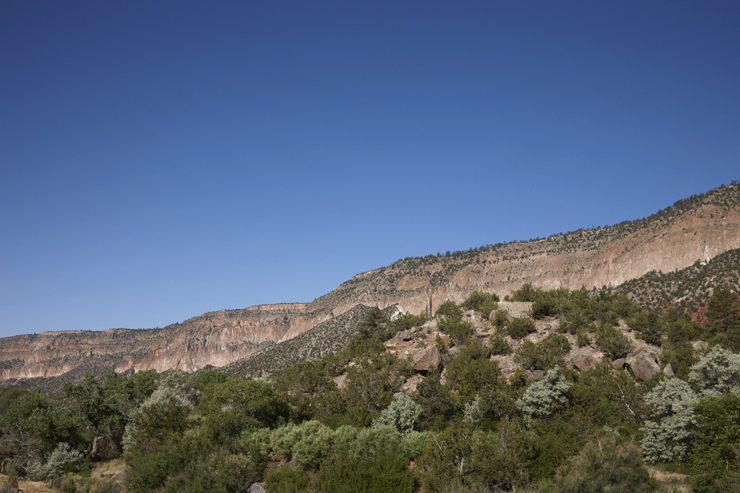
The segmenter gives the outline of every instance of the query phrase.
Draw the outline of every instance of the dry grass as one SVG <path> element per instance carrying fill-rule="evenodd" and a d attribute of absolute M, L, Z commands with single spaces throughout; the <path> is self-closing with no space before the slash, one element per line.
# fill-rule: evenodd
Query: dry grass
<path fill-rule="evenodd" d="M 19 480 L 18 486 L 20 490 L 26 493 L 59 493 L 59 490 L 56 490 L 46 483 L 33 481 Z M 11 491 L 8 486 L 7 476 L 3 475 L 0 475 L 0 492 L 4 493 L 6 490 Z"/>

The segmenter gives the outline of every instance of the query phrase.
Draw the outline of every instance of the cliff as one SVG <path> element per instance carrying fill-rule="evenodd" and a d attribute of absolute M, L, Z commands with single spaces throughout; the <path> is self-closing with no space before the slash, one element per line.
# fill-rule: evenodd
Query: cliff
<path fill-rule="evenodd" d="M 357 275 L 329 293 L 307 304 L 260 305 L 244 309 L 212 312 L 161 329 L 139 330 L 115 329 L 99 332 L 48 332 L 0 339 L 0 381 L 17 384 L 19 379 L 46 377 L 77 378 L 84 370 L 99 374 L 112 370 L 119 372 L 147 369 L 162 371 L 172 368 L 193 371 L 208 365 L 220 367 L 248 357 L 273 345 L 288 341 L 361 305 L 385 308 L 395 305 L 402 311 L 431 313 L 448 298 L 460 303 L 474 290 L 494 291 L 502 297 L 527 282 L 543 288 L 614 287 L 653 271 L 671 272 L 707 261 L 729 250 L 740 248 L 740 187 L 727 186 L 681 201 L 649 217 L 608 227 L 577 231 L 530 241 L 495 245 L 448 255 L 404 259 L 382 268 Z"/>

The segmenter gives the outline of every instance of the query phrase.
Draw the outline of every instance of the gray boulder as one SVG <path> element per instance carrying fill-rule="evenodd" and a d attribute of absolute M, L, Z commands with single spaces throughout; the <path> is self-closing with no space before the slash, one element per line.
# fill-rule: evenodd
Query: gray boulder
<path fill-rule="evenodd" d="M 628 354 L 625 361 L 634 375 L 642 381 L 646 381 L 660 371 L 660 367 L 656 361 L 654 351 L 649 348 L 645 347 L 633 353 Z"/>
<path fill-rule="evenodd" d="M 264 483 L 254 483 L 248 488 L 247 493 L 266 493 L 266 490 L 264 486 Z"/>

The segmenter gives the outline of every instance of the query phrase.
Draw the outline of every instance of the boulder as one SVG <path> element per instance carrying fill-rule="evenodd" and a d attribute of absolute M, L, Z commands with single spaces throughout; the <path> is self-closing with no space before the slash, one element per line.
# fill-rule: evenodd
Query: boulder
<path fill-rule="evenodd" d="M 703 341 L 694 341 L 690 343 L 693 346 L 694 350 L 704 350 L 708 349 L 708 343 Z"/>
<path fill-rule="evenodd" d="M 401 349 L 405 344 L 404 343 L 404 339 L 400 338 L 398 335 L 385 342 L 385 346 L 386 348 L 393 351 L 397 351 Z"/>
<path fill-rule="evenodd" d="M 416 390 L 417 386 L 423 379 L 420 375 L 416 375 L 406 380 L 406 381 L 401 387 L 401 391 L 405 393 L 406 392 L 412 392 Z"/>
<path fill-rule="evenodd" d="M 625 362 L 636 377 L 643 381 L 649 380 L 653 376 L 660 371 L 660 367 L 655 359 L 654 351 L 644 346 L 637 351 L 628 355 L 625 359 Z"/>
<path fill-rule="evenodd" d="M 626 361 L 625 358 L 620 358 L 612 361 L 612 366 L 616 369 L 623 369 L 624 366 Z"/>
<path fill-rule="evenodd" d="M 530 317 L 531 315 L 532 302 L 509 302 L 503 301 L 498 303 L 499 307 L 498 309 L 503 311 L 507 314 L 510 319 L 522 317 Z"/>
<path fill-rule="evenodd" d="M 347 375 L 346 373 L 343 374 L 333 378 L 334 381 L 338 388 L 340 389 L 344 388 Z"/>
<path fill-rule="evenodd" d="M 544 374 L 545 373 L 541 370 L 536 370 L 532 371 L 526 371 L 527 378 L 531 379 L 535 381 L 539 381 L 543 378 Z"/>
<path fill-rule="evenodd" d="M 447 349 L 451 348 L 453 346 L 453 342 L 451 338 L 447 335 L 445 334 L 439 334 L 439 336 L 443 343 Z"/>
<path fill-rule="evenodd" d="M 394 338 L 399 338 L 404 341 L 408 341 L 412 339 L 415 332 L 413 329 L 398 332 Z"/>
<path fill-rule="evenodd" d="M 670 363 L 669 363 L 664 367 L 663 372 L 667 377 L 670 377 L 675 376 L 675 372 L 673 371 Z"/>
<path fill-rule="evenodd" d="M 266 490 L 264 486 L 264 483 L 254 483 L 248 488 L 247 493 L 266 493 Z"/>
<path fill-rule="evenodd" d="M 596 368 L 598 364 L 598 360 L 594 357 L 590 355 L 584 354 L 575 354 L 571 359 L 571 364 L 581 372 L 592 369 Z"/>
<path fill-rule="evenodd" d="M 436 347 L 431 347 L 426 351 L 422 357 L 415 362 L 414 366 L 414 370 L 420 372 L 425 373 L 429 371 L 435 370 L 439 368 L 441 364 L 441 357 L 439 352 Z"/>

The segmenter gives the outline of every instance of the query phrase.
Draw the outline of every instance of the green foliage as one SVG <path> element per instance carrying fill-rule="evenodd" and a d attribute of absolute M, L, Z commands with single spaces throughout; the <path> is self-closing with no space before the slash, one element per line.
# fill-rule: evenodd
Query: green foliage
<path fill-rule="evenodd" d="M 541 380 L 529 386 L 522 397 L 516 401 L 516 406 L 524 418 L 525 422 L 530 426 L 534 425 L 535 420 L 549 420 L 558 406 L 568 403 L 567 392 L 571 385 L 562 374 L 559 366 L 547 371 Z"/>
<path fill-rule="evenodd" d="M 603 321 L 598 327 L 596 331 L 596 343 L 602 351 L 608 355 L 611 359 L 615 359 L 623 357 L 630 353 L 632 349 L 628 338 L 611 324 Z"/>
<path fill-rule="evenodd" d="M 480 388 L 489 380 L 494 381 L 500 378 L 501 373 L 497 363 L 489 358 L 491 353 L 489 348 L 476 339 L 471 339 L 468 343 L 461 347 L 459 354 L 448 364 L 446 377 L 448 386 L 452 390 L 457 391 L 460 397 L 467 401 L 474 398 Z"/>
<path fill-rule="evenodd" d="M 494 327 L 499 331 L 503 329 L 508 325 L 509 319 L 506 312 L 502 310 L 497 310 L 494 315 L 493 321 L 492 322 Z"/>
<path fill-rule="evenodd" d="M 417 315 L 413 315 L 407 312 L 398 315 L 392 319 L 389 325 L 386 337 L 388 339 L 393 337 L 399 332 L 423 325 L 426 321 L 426 316 L 423 314 Z"/>
<path fill-rule="evenodd" d="M 542 289 L 534 287 L 531 283 L 524 283 L 519 289 L 514 291 L 510 297 L 511 301 L 528 302 L 532 302 L 536 301 L 538 297 L 542 295 Z"/>
<path fill-rule="evenodd" d="M 442 339 L 438 333 L 435 339 L 435 346 L 440 353 L 441 354 L 447 354 L 449 350 L 447 346 Z"/>
<path fill-rule="evenodd" d="M 424 452 L 417 462 L 425 491 L 432 492 L 473 491 L 497 491 L 518 490 L 528 484 L 530 480 L 528 471 L 531 458 L 531 447 L 529 434 L 520 430 L 511 422 L 501 424 L 497 434 L 478 430 L 469 424 L 460 424 L 451 426 L 428 441 Z"/>
<path fill-rule="evenodd" d="M 423 411 L 422 407 L 407 396 L 403 396 L 393 401 L 386 409 L 381 412 L 380 416 L 373 421 L 373 427 L 385 426 L 389 426 L 395 429 L 401 436 L 405 436 L 414 431 L 418 424 L 421 415 Z"/>
<path fill-rule="evenodd" d="M 628 443 L 620 445 L 610 438 L 596 438 L 596 442 L 588 442 L 581 452 L 566 465 L 559 469 L 555 477 L 543 485 L 539 490 L 542 493 L 600 493 L 609 491 L 639 493 L 656 491 L 657 483 L 650 475 L 640 459 L 640 452 L 638 448 Z"/>
<path fill-rule="evenodd" d="M 411 374 L 411 370 L 407 362 L 399 360 L 396 356 L 384 352 L 374 357 L 361 360 L 354 366 L 347 368 L 347 376 L 342 394 L 348 406 L 347 413 L 351 423 L 360 426 L 369 426 L 374 418 L 378 417 L 381 411 L 391 403 L 394 394 L 398 392 L 404 380 L 400 377 Z"/>
<path fill-rule="evenodd" d="M 438 321 L 438 329 L 442 332 L 450 336 L 454 340 L 456 344 L 463 344 L 471 338 L 475 332 L 475 328 L 471 322 L 463 321 L 457 321 L 446 318 Z"/>
<path fill-rule="evenodd" d="M 712 350 L 701 358 L 699 362 L 692 366 L 689 376 L 689 380 L 699 388 L 701 397 L 716 396 L 730 392 L 740 395 L 740 354 L 734 354 L 726 350 L 719 346 L 714 346 Z"/>
<path fill-rule="evenodd" d="M 719 491 L 740 491 L 740 397 L 732 392 L 719 397 L 709 397 L 698 402 L 695 406 L 696 418 L 698 425 L 698 429 L 690 456 L 690 461 L 692 468 L 692 482 L 693 490 L 697 493 L 707 493 Z"/>
<path fill-rule="evenodd" d="M 591 341 L 588 335 L 585 331 L 579 331 L 576 335 L 576 342 L 578 346 L 579 347 L 583 347 L 588 345 L 592 342 Z"/>
<path fill-rule="evenodd" d="M 536 327 L 534 321 L 526 317 L 521 317 L 511 320 L 508 324 L 508 335 L 514 339 L 521 339 L 528 334 L 536 331 Z"/>
<path fill-rule="evenodd" d="M 489 339 L 489 346 L 493 355 L 507 355 L 512 353 L 513 349 L 511 346 L 504 338 L 501 334 L 497 332 L 491 335 Z"/>
<path fill-rule="evenodd" d="M 267 490 L 271 493 L 301 493 L 309 491 L 309 479 L 305 471 L 299 467 L 282 466 L 281 468 L 267 472 L 265 476 L 265 485 Z"/>
<path fill-rule="evenodd" d="M 492 311 L 498 308 L 499 297 L 494 293 L 489 293 L 481 292 L 476 290 L 462 303 L 461 307 L 466 310 L 474 310 L 481 314 L 484 319 L 488 319 Z"/>
<path fill-rule="evenodd" d="M 243 431 L 263 427 L 274 427 L 283 422 L 288 416 L 289 412 L 286 404 L 267 382 L 255 380 L 246 380 L 229 379 L 214 388 L 213 392 L 203 398 L 199 406 L 199 410 L 203 415 L 203 426 L 209 431 L 212 440 L 222 441 L 228 438 L 237 438 Z"/>
<path fill-rule="evenodd" d="M 704 327 L 708 335 L 708 340 L 714 343 L 719 344 L 733 351 L 740 351 L 740 297 L 727 286 L 719 286 L 714 292 L 708 303 L 706 314 L 708 320 Z"/>
<path fill-rule="evenodd" d="M 374 335 L 379 336 L 384 334 L 390 321 L 387 315 L 378 307 L 373 307 L 362 322 L 358 325 L 358 334 L 363 337 L 367 338 Z"/>
<path fill-rule="evenodd" d="M 61 475 L 62 471 L 70 465 L 73 472 L 82 461 L 83 455 L 78 451 L 73 449 L 66 443 L 63 442 L 58 444 L 45 461 L 39 461 L 32 465 L 31 470 L 34 476 L 39 478 L 44 481 L 51 482 L 53 478 Z"/>
<path fill-rule="evenodd" d="M 436 316 L 442 316 L 449 320 L 456 321 L 462 320 L 463 310 L 451 300 L 447 300 L 439 306 L 435 313 Z"/>
<path fill-rule="evenodd" d="M 448 387 L 440 383 L 440 374 L 435 371 L 427 375 L 426 379 L 418 384 L 415 392 L 411 395 L 412 399 L 422 407 L 421 424 L 421 429 L 444 428 L 455 411 L 454 399 Z"/>
<path fill-rule="evenodd" d="M 415 489 L 415 479 L 412 473 L 406 469 L 407 459 L 395 451 L 386 449 L 380 450 L 370 448 L 358 457 L 340 450 L 329 460 L 323 464 L 315 477 L 312 485 L 315 490 L 330 493 L 350 493 L 360 491 L 368 493 L 405 492 L 412 493 Z"/>
<path fill-rule="evenodd" d="M 547 370 L 559 364 L 569 352 L 571 348 L 570 344 L 565 336 L 558 334 L 550 334 L 538 343 L 534 343 L 528 340 L 523 341 L 516 349 L 514 357 L 514 361 L 521 364 L 525 368 L 533 370 Z"/>
<path fill-rule="evenodd" d="M 683 460 L 688 450 L 696 428 L 696 421 L 694 417 L 694 405 L 698 400 L 696 394 L 686 382 L 676 378 L 671 378 L 662 381 L 651 391 L 645 397 L 645 401 L 654 408 L 654 416 L 660 422 L 650 421 L 646 422 L 643 429 L 644 435 L 642 442 L 644 456 L 649 462 Z"/>

